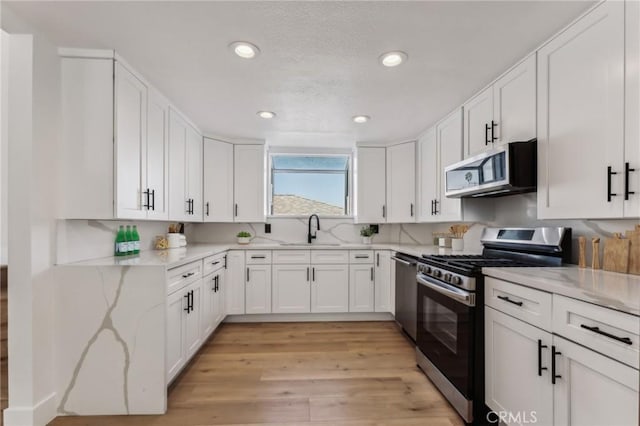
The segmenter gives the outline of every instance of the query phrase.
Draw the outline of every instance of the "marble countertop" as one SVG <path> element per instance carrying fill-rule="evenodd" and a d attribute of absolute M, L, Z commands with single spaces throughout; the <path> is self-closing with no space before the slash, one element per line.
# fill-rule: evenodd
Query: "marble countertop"
<path fill-rule="evenodd" d="M 635 315 L 640 316 L 640 276 L 581 268 L 574 266 L 565 266 L 563 267 L 521 267 L 499 268 L 483 268 L 483 273 L 486 275 L 545 291 L 566 296 Z"/>
<path fill-rule="evenodd" d="M 216 254 L 231 250 L 302 250 L 306 249 L 317 250 L 389 250 L 396 251 L 419 257 L 425 254 L 478 254 L 474 252 L 458 251 L 453 253 L 451 249 L 434 246 L 382 243 L 376 243 L 368 245 L 362 244 L 349 244 L 329 245 L 317 244 L 307 245 L 302 243 L 298 245 L 283 244 L 254 244 L 242 245 L 229 243 L 227 244 L 191 244 L 186 247 L 174 249 L 142 251 L 139 255 L 123 257 L 109 257 L 87 260 L 65 264 L 69 266 L 160 266 L 172 268 Z"/>

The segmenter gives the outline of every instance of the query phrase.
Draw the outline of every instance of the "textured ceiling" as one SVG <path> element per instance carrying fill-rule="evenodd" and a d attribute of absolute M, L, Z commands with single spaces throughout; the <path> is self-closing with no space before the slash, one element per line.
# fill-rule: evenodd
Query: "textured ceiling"
<path fill-rule="evenodd" d="M 413 138 L 588 8 L 592 2 L 517 1 L 397 2 L 266 2 L 4 2 L 17 15 L 38 28 L 59 46 L 114 49 L 163 92 L 207 134 L 244 138 L 260 138 L 277 145 L 350 146 L 355 141 L 384 142 Z M 226 46 L 237 39 L 250 41 L 261 47 L 260 57 L 250 61 L 235 57 Z M 403 50 L 409 54 L 408 63 L 396 68 L 384 68 L 378 62 L 378 56 L 388 50 Z M 256 116 L 257 110 L 273 110 L 279 115 L 269 122 Z M 373 117 L 369 123 L 357 126 L 350 118 L 358 113 Z"/>

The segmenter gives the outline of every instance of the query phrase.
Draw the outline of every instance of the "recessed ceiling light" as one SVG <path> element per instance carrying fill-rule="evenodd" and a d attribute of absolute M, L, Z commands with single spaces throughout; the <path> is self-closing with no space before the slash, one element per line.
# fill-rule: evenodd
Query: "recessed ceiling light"
<path fill-rule="evenodd" d="M 264 119 L 271 119 L 275 117 L 277 115 L 273 112 L 269 111 L 260 111 L 256 114 L 260 117 Z"/>
<path fill-rule="evenodd" d="M 408 58 L 407 54 L 401 51 L 391 51 L 393 52 L 388 52 L 381 55 L 379 59 L 382 64 L 387 67 L 394 67 L 399 65 L 407 60 Z"/>
<path fill-rule="evenodd" d="M 366 123 L 370 118 L 369 116 L 363 115 L 357 115 L 352 118 L 355 123 L 360 124 Z"/>
<path fill-rule="evenodd" d="M 251 59 L 255 57 L 260 53 L 260 49 L 255 45 L 251 43 L 242 41 L 238 41 L 230 44 L 230 49 L 238 56 L 244 59 Z"/>

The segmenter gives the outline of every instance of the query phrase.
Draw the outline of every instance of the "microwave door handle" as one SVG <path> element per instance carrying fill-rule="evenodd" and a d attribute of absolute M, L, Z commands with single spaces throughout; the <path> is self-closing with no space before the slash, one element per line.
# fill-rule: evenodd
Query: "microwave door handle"
<path fill-rule="evenodd" d="M 475 306 L 475 296 L 474 294 L 443 283 L 437 283 L 431 280 L 422 274 L 417 274 L 417 282 L 437 292 L 471 307 Z"/>

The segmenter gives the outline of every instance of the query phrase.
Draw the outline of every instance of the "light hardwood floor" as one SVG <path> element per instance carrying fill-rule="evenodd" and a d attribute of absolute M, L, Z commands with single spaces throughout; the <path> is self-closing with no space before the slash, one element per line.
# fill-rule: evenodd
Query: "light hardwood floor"
<path fill-rule="evenodd" d="M 169 393 L 168 411 L 165 416 L 114 416 L 57 418 L 50 426 L 113 426 L 117 425 L 184 426 L 233 424 L 283 426 L 338 425 L 361 426 L 385 425 L 396 426 L 446 426 L 463 425 L 462 421 L 429 381 L 416 367 L 414 350 L 392 322 L 342 322 L 338 323 L 302 323 L 224 324 L 209 340 L 181 376 L 177 378 Z"/>

